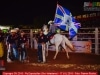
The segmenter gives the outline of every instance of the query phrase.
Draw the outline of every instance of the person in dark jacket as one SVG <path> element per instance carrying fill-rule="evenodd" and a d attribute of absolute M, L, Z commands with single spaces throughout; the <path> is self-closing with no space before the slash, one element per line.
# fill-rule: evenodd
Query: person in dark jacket
<path fill-rule="evenodd" d="M 43 31 L 40 31 L 37 37 L 38 45 L 38 52 L 37 50 L 38 56 L 38 62 L 43 62 L 42 53 L 42 44 L 43 44 L 46 42 L 45 38 L 45 34 L 44 36 Z"/>
<path fill-rule="evenodd" d="M 10 32 L 10 33 L 7 37 L 7 41 L 8 53 L 10 53 L 9 56 L 11 53 L 11 56 L 10 56 L 12 60 L 18 59 L 17 60 L 19 59 L 19 55 L 16 43 L 16 40 L 18 40 L 17 36 L 18 37 L 16 34 L 16 30 L 12 29 Z M 13 55 L 13 56 L 12 57 L 12 55 Z"/>
<path fill-rule="evenodd" d="M 19 47 L 18 45 L 19 49 L 20 55 L 21 56 L 20 61 L 25 62 L 26 60 L 27 54 L 27 50 L 26 46 L 28 42 L 28 39 L 23 30 L 22 32 L 21 30 L 20 35 L 18 38 L 18 43 Z"/>

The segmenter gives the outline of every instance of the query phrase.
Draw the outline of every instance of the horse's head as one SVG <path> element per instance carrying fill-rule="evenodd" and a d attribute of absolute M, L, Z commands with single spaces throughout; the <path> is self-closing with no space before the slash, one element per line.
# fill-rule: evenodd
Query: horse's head
<path fill-rule="evenodd" d="M 47 25 L 43 25 L 43 32 L 46 36 L 48 33 L 48 29 Z"/>

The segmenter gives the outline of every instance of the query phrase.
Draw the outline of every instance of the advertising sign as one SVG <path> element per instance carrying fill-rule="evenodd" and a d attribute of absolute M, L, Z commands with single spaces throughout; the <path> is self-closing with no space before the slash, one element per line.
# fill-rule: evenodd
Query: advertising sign
<path fill-rule="evenodd" d="M 91 42 L 89 41 L 71 41 L 74 46 L 75 50 L 75 52 L 86 53 L 91 53 Z M 49 50 L 54 51 L 55 51 L 55 46 L 49 46 Z M 73 52 L 72 51 L 67 48 L 69 51 L 69 52 Z M 59 49 L 61 49 L 60 46 Z"/>

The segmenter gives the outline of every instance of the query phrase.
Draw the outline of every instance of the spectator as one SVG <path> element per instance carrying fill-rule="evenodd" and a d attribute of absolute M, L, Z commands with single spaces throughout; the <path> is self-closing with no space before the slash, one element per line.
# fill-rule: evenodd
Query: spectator
<path fill-rule="evenodd" d="M 0 57 L 3 57 L 4 53 L 4 50 L 3 45 L 4 43 L 3 44 L 4 41 L 4 33 L 3 35 L 1 28 L 0 30 Z"/>
<path fill-rule="evenodd" d="M 25 62 L 27 57 L 27 48 L 26 48 L 28 41 L 27 36 L 25 36 L 25 34 L 22 30 L 19 37 L 18 38 L 18 42 L 19 48 L 20 52 L 19 50 L 21 58 L 19 59 L 23 62 Z"/>
<path fill-rule="evenodd" d="M 16 43 L 17 37 L 16 32 L 17 31 L 13 29 L 9 32 L 11 33 L 7 36 L 7 45 L 8 49 L 7 58 L 11 57 L 9 58 L 12 60 L 19 59 L 18 51 Z"/>
<path fill-rule="evenodd" d="M 42 51 L 42 44 L 45 44 L 45 34 L 44 36 L 43 31 L 40 31 L 37 37 L 38 45 L 38 52 L 37 50 L 38 56 L 38 62 L 43 62 Z"/>

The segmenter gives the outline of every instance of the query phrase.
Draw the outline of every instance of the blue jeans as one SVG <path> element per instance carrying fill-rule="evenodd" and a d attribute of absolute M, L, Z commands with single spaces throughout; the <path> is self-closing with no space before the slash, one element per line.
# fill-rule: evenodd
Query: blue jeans
<path fill-rule="evenodd" d="M 39 42 L 38 44 L 38 52 L 37 50 L 38 55 L 38 59 L 39 61 L 43 61 L 42 54 L 42 46 Z"/>
<path fill-rule="evenodd" d="M 19 55 L 18 50 L 16 44 L 12 44 L 13 54 L 15 59 L 19 59 Z"/>
<path fill-rule="evenodd" d="M 49 32 L 47 35 L 49 38 L 52 34 L 52 32 Z"/>
<path fill-rule="evenodd" d="M 21 48 L 21 61 L 25 60 L 27 55 L 26 49 L 25 48 Z"/>

